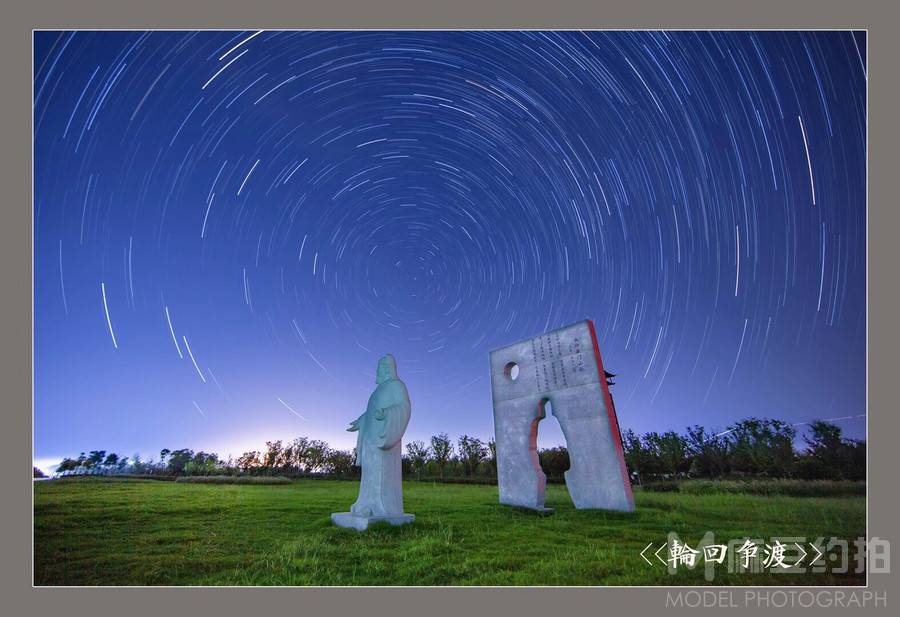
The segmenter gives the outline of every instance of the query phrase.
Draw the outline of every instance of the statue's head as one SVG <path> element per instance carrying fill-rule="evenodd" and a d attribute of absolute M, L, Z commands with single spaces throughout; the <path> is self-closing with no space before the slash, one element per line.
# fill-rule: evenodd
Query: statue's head
<path fill-rule="evenodd" d="M 392 354 L 387 354 L 379 359 L 376 376 L 376 384 L 380 384 L 391 379 L 398 379 L 396 361 Z"/>

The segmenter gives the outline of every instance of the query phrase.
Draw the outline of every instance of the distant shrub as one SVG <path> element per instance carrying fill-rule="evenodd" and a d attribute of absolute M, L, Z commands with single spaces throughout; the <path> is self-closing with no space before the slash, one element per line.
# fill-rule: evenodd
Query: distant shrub
<path fill-rule="evenodd" d="M 865 496 L 866 488 L 865 482 L 848 481 L 772 479 L 748 479 L 746 480 L 706 480 L 662 481 L 645 483 L 644 488 L 649 491 L 660 492 L 678 492 L 695 495 L 716 494 L 747 494 L 772 496 L 779 495 L 798 497 Z"/>
<path fill-rule="evenodd" d="M 490 477 L 464 476 L 446 476 L 442 478 L 438 476 L 439 477 L 423 477 L 418 481 L 425 482 L 434 482 L 446 484 L 461 484 L 484 485 L 497 485 L 497 479 Z"/>
<path fill-rule="evenodd" d="M 181 476 L 177 477 L 176 482 L 183 483 L 225 484 L 250 484 L 267 485 L 288 484 L 292 483 L 290 479 L 282 476 L 232 476 L 218 475 L 216 476 Z"/>
<path fill-rule="evenodd" d="M 657 481 L 647 482 L 643 484 L 643 489 L 646 490 L 656 492 L 679 492 L 681 488 L 681 484 L 675 480 L 659 480 Z"/>
<path fill-rule="evenodd" d="M 177 478 L 171 475 L 152 474 L 126 474 L 104 475 L 75 474 L 57 476 L 56 480 L 73 481 L 85 480 L 96 481 L 114 481 L 123 479 L 128 480 L 145 480 L 168 481 L 173 481 Z"/>
<path fill-rule="evenodd" d="M 174 481 L 176 476 L 160 474 L 117 474 L 109 477 L 113 478 L 138 479 L 166 481 Z"/>

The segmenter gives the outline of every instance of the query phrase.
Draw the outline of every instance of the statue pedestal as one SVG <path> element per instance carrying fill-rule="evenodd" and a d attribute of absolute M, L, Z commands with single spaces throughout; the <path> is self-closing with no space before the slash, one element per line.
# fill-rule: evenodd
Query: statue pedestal
<path fill-rule="evenodd" d="M 415 515 L 406 513 L 389 516 L 368 516 L 370 517 L 357 516 L 349 512 L 332 513 L 331 522 L 338 526 L 348 528 L 352 528 L 358 531 L 364 531 L 372 524 L 380 522 L 386 522 L 395 526 L 411 523 L 415 520 Z"/>

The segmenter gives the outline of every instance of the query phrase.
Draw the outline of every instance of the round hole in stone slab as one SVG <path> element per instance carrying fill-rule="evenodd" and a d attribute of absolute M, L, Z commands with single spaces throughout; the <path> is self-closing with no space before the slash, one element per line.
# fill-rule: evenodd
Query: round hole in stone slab
<path fill-rule="evenodd" d="M 512 381 L 516 381 L 518 379 L 520 370 L 518 364 L 514 362 L 508 362 L 504 368 L 504 372 L 507 377 Z"/>

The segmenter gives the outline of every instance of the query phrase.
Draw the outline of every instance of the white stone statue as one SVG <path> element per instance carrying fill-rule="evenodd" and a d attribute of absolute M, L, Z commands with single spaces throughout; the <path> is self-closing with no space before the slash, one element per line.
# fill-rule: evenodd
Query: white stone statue
<path fill-rule="evenodd" d="M 377 387 L 371 395 L 365 412 L 349 425 L 348 431 L 358 431 L 357 448 L 357 461 L 362 469 L 359 495 L 350 512 L 332 513 L 332 523 L 364 531 L 370 523 L 383 521 L 397 526 L 414 521 L 414 515 L 403 513 L 401 462 L 402 438 L 410 419 L 411 407 L 406 385 L 398 378 L 395 358 L 389 354 L 379 359 L 376 378 Z"/>

